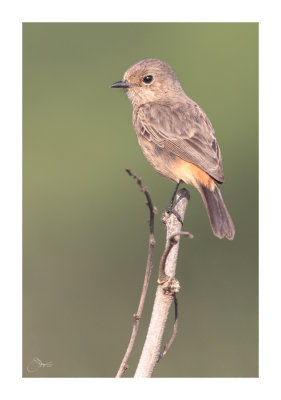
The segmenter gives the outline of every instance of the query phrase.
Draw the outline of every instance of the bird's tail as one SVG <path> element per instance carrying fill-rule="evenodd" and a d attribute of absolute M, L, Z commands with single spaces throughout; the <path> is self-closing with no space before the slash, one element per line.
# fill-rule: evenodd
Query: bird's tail
<path fill-rule="evenodd" d="M 235 232 L 235 228 L 232 220 L 225 205 L 219 188 L 215 184 L 214 190 L 210 189 L 203 185 L 199 184 L 198 189 L 200 193 L 206 208 L 214 235 L 220 238 L 226 237 L 227 239 L 232 240 L 234 237 Z"/>

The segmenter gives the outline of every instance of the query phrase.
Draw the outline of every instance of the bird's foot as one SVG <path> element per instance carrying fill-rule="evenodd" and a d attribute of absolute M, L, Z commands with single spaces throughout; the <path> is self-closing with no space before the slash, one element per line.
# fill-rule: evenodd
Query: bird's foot
<path fill-rule="evenodd" d="M 169 204 L 169 206 L 162 212 L 160 220 L 163 224 L 167 224 L 166 223 L 171 214 L 174 214 L 175 216 L 181 224 L 182 226 L 183 224 L 183 223 L 182 219 L 176 210 L 174 209 L 173 204 Z"/>

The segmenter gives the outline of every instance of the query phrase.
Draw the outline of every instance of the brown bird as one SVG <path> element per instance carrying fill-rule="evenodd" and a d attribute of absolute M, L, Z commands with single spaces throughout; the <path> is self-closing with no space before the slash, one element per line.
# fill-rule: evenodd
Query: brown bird
<path fill-rule="evenodd" d="M 214 235 L 221 238 L 233 239 L 235 232 L 234 225 L 222 198 L 218 185 L 224 181 L 221 153 L 216 139 L 214 130 L 208 118 L 202 109 L 191 99 L 185 93 L 170 66 L 166 63 L 157 59 L 144 59 L 133 65 L 126 71 L 122 80 L 112 84 L 111 88 L 123 88 L 128 96 L 133 106 L 133 125 L 141 148 L 146 158 L 159 174 L 177 183 L 176 191 L 181 182 L 195 186 L 200 193 L 206 208 Z"/>

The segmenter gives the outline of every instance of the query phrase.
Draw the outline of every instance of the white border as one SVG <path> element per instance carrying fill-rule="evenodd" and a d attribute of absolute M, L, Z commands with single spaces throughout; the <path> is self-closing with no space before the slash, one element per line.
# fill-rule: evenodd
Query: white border
<path fill-rule="evenodd" d="M 136 398 L 147 396 L 184 396 L 191 399 L 263 399 L 280 397 L 280 328 L 280 263 L 278 234 L 280 229 L 280 187 L 277 174 L 281 152 L 280 139 L 281 133 L 279 124 L 280 104 L 280 14 L 277 1 L 265 1 L 263 8 L 258 1 L 176 1 L 109 1 L 105 2 L 85 1 L 11 1 L 1 6 L 1 74 L 1 117 L 0 121 L 1 149 L 0 165 L 1 177 L 1 306 L 1 392 L 5 394 L 5 398 L 40 399 L 113 397 Z M 81 22 L 126 21 L 135 22 L 139 21 L 208 22 L 251 22 L 260 22 L 260 162 L 260 295 L 260 378 L 242 379 L 156 379 L 144 380 L 122 379 L 21 379 L 21 372 L 21 170 L 21 25 L 23 21 Z"/>

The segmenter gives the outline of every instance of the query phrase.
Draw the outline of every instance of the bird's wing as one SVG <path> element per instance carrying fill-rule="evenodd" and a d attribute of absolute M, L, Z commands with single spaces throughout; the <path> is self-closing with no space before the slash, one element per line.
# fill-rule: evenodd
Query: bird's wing
<path fill-rule="evenodd" d="M 143 105 L 137 110 L 134 119 L 135 128 L 137 133 L 143 135 L 146 139 L 155 143 L 156 145 L 169 151 L 186 161 L 194 164 L 206 172 L 219 182 L 224 182 L 224 177 L 220 150 L 216 140 L 213 127 L 205 114 L 196 103 L 190 102 L 176 104 L 151 102 Z"/>

